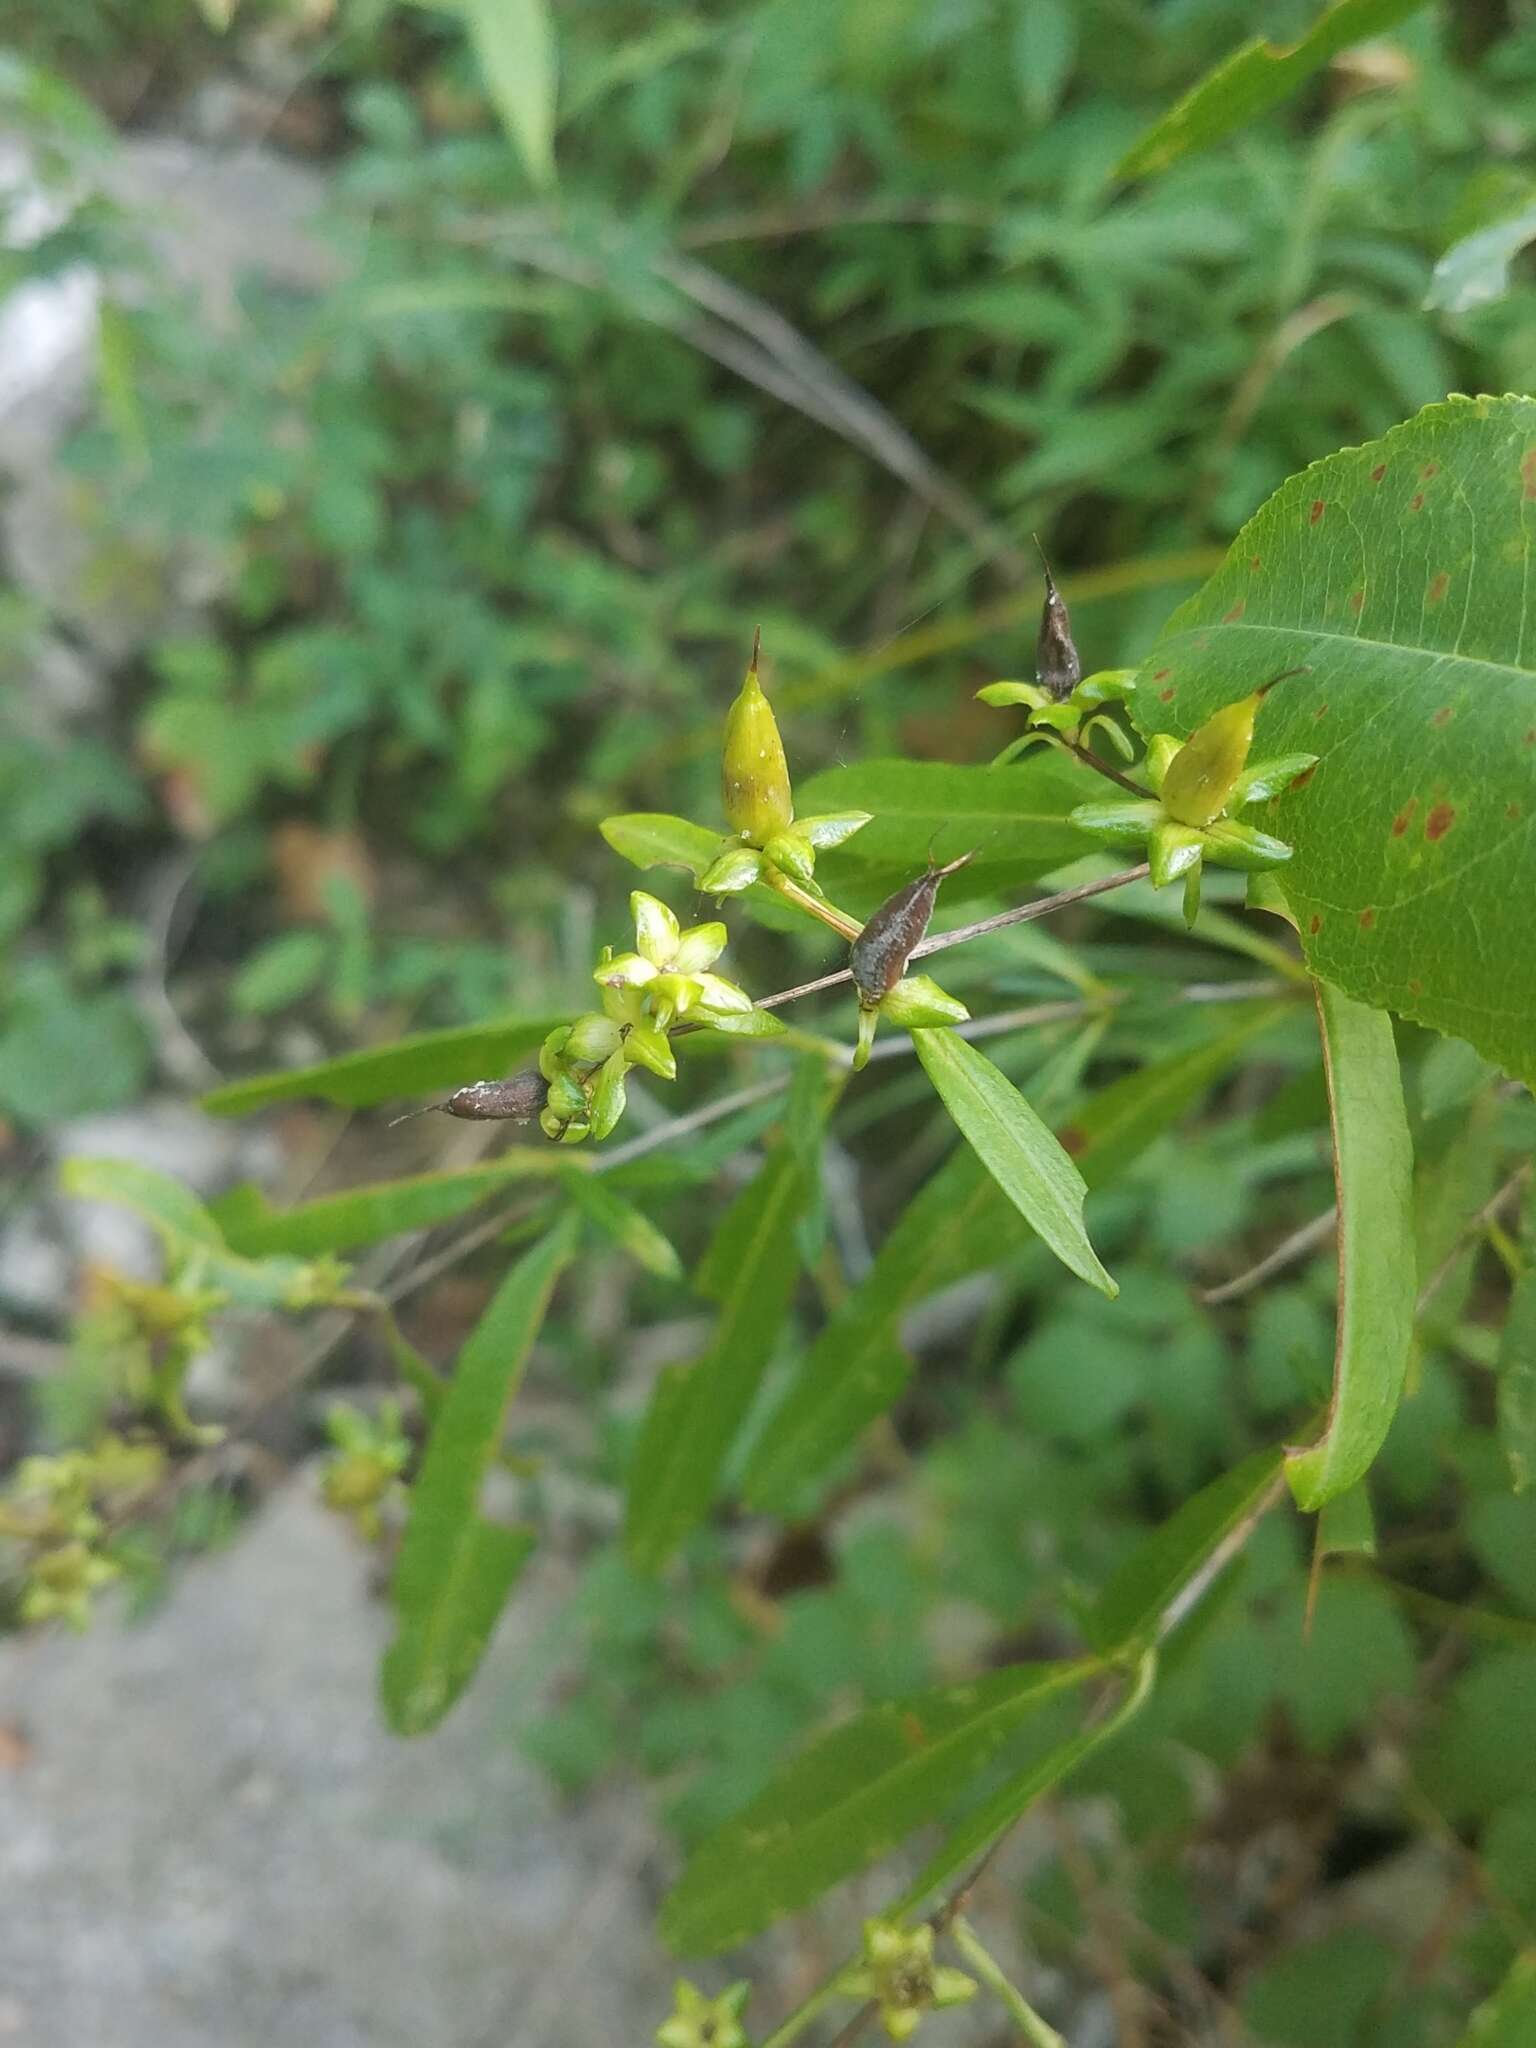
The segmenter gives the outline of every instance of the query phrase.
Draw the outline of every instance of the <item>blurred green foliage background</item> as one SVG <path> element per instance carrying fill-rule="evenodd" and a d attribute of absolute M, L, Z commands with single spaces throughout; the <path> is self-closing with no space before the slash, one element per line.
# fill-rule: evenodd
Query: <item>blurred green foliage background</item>
<path fill-rule="evenodd" d="M 1235 40 L 1304 29 L 1311 0 L 803 0 L 656 7 L 586 0 L 559 7 L 558 191 L 533 189 L 452 12 L 386 4 L 243 4 L 226 35 L 188 5 L 24 5 L 5 24 L 0 107 L 47 214 L 0 253 L 6 290 L 94 269 L 102 297 L 86 392 L 45 472 L 68 550 L 28 550 L 9 526 L 0 599 L 0 1100 L 20 1192 L 51 1122 L 195 1085 L 145 988 L 171 988 L 179 1028 L 219 1070 L 283 1063 L 430 1025 L 573 1007 L 628 885 L 593 828 L 614 809 L 714 817 L 717 728 L 756 622 L 799 768 L 881 753 L 982 760 L 1006 737 L 971 692 L 1024 662 L 1039 595 L 1030 535 L 1046 539 L 1090 667 L 1130 660 L 1285 475 L 1451 391 L 1536 389 L 1536 290 L 1527 274 L 1472 311 L 1425 311 L 1431 267 L 1452 242 L 1536 200 L 1536 12 L 1523 0 L 1432 7 L 1333 64 L 1282 112 L 1127 193 L 1111 169 L 1137 133 Z M 1197 1130 L 1161 1140 L 1097 1211 L 1124 1290 L 1113 1311 L 1020 1258 L 977 1318 L 940 1323 L 876 1478 L 772 1547 L 733 1530 L 698 1540 L 682 1591 L 632 1576 L 592 1516 L 579 1601 L 546 1660 L 562 1689 L 522 1739 L 573 1792 L 620 1766 L 656 1775 L 669 1824 L 688 1840 L 735 1808 L 828 1708 L 926 1683 L 972 1658 L 1055 1650 L 1062 1617 L 1147 1527 L 1327 1387 L 1332 1292 L 1326 1258 L 1220 1311 L 1194 1294 L 1329 1202 L 1314 1043 L 1303 1021 L 1242 1070 Z M 1501 1268 L 1467 1254 L 1442 1292 L 1379 1477 L 1380 1558 L 1328 1578 L 1308 1637 L 1302 1527 L 1272 1518 L 1138 1727 L 1073 1787 L 1097 1798 L 1019 1901 L 1029 1942 L 1064 1971 L 1088 1973 L 1105 1890 L 1153 2042 L 1206 2039 L 1309 2048 L 1435 2048 L 1536 1936 L 1536 1507 L 1508 1492 L 1489 1423 Z M 1409 1031 L 1429 1275 L 1536 1128 L 1474 1055 Z M 1144 991 L 1087 1050 L 1065 1026 L 1020 1042 L 1004 1063 L 1072 1093 L 1053 1060 L 1144 1064 L 1225 1028 L 1157 993 L 1213 971 L 1211 953 L 1111 916 L 1078 951 L 1078 967 Z M 635 1416 L 612 1392 L 615 1331 L 669 1309 L 655 1281 L 625 1271 L 620 1296 L 565 1330 L 561 1386 L 588 1404 L 550 1434 L 561 1461 L 600 1489 L 623 1474 Z M 226 246 L 214 277 L 173 253 L 206 156 L 255 151 L 307 174 L 280 260 Z M 936 1153 L 895 1079 L 846 1128 L 875 1237 Z M 690 1247 L 706 1236 L 720 1164 L 746 1130 L 655 1164 Z M 1070 992 L 1050 956 L 974 956 L 999 1003 Z M 166 133 L 190 152 L 155 204 L 121 162 Z M 96 679 L 77 707 L 40 683 L 61 645 Z M 759 934 L 763 963 L 811 959 Z"/>

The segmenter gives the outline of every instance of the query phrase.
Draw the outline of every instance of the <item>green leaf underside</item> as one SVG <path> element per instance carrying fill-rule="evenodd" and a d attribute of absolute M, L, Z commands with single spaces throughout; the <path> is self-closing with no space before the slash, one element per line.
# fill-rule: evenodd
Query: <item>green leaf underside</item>
<path fill-rule="evenodd" d="M 769 1788 L 700 1847 L 661 1909 L 662 1938 L 679 1954 L 711 1953 L 750 1937 L 781 1914 L 804 1906 L 832 1885 L 892 1851 L 913 1829 L 934 1818 L 1000 1753 L 1014 1733 L 1043 1705 L 1093 1676 L 1100 1666 L 1091 1661 L 1010 1667 L 962 1685 L 933 1689 L 871 1708 L 814 1742 Z"/>
<path fill-rule="evenodd" d="M 930 858 L 939 863 L 974 850 L 977 859 L 944 884 L 950 900 L 1017 884 L 1083 854 L 1093 843 L 1065 821 L 1068 811 L 1100 792 L 1099 778 L 1058 752 L 1041 750 L 1022 763 L 1001 768 L 885 760 L 822 771 L 797 792 L 797 804 L 808 814 L 856 809 L 872 812 L 871 822 L 843 846 L 821 857 L 816 874 L 836 896 L 835 880 L 871 874 L 894 883 L 920 873 Z"/>
<path fill-rule="evenodd" d="M 284 1210 L 274 1209 L 257 1187 L 244 1183 L 219 1200 L 215 1212 L 231 1247 L 249 1257 L 285 1251 L 307 1256 L 355 1250 L 408 1231 L 428 1228 L 462 1214 L 521 1179 L 548 1177 L 567 1163 L 559 1152 L 528 1146 L 476 1167 L 428 1173 L 361 1187 Z"/>
<path fill-rule="evenodd" d="M 486 88 L 532 182 L 541 189 L 553 183 L 555 175 L 553 148 L 556 100 L 556 46 L 547 0 L 458 0 Z"/>
<path fill-rule="evenodd" d="M 1230 53 L 1142 135 L 1116 166 L 1116 176 L 1132 180 L 1163 169 L 1182 156 L 1208 146 L 1241 128 L 1289 96 L 1298 85 L 1345 48 L 1394 26 L 1424 4 L 1424 0 L 1339 0 L 1320 15 L 1309 32 L 1292 45 L 1281 46 L 1257 37 Z"/>
<path fill-rule="evenodd" d="M 821 1475 L 904 1391 L 914 1366 L 898 1337 L 906 1311 L 938 1290 L 1016 1253 L 1030 1238 L 1025 1222 L 968 1146 L 959 1146 L 914 1196 L 884 1242 L 869 1272 L 824 1327 L 792 1378 L 757 1442 L 744 1482 L 744 1496 L 753 1508 L 786 1511 L 807 1482 Z M 1289 1005 L 1256 1006 L 1207 1043 L 1136 1071 L 1091 1097 L 1060 1133 L 1089 1190 L 1106 1183 L 1189 1109 L 1260 1034 L 1289 1014 Z"/>
<path fill-rule="evenodd" d="M 1011 1203 L 1068 1269 L 1112 1298 L 1119 1290 L 1094 1251 L 1082 1215 L 1087 1188 L 1080 1171 L 1021 1093 L 981 1051 L 949 1029 L 913 1029 L 911 1037 L 921 1063 L 956 1124 Z"/>
<path fill-rule="evenodd" d="M 1390 1018 L 1319 982 L 1317 991 L 1333 1124 L 1339 1213 L 1339 1290 L 1333 1395 L 1322 1435 L 1314 1445 L 1288 1454 L 1285 1472 L 1299 1506 L 1314 1511 L 1355 1484 L 1367 1471 L 1386 1436 L 1401 1394 L 1412 1335 L 1416 1282 L 1412 1189 L 1412 1151 Z"/>
<path fill-rule="evenodd" d="M 361 1107 L 454 1087 L 478 1079 L 499 1078 L 540 1045 L 549 1032 L 567 1018 L 548 1017 L 539 1019 L 508 1019 L 476 1026 L 415 1035 L 374 1050 L 353 1053 L 285 1073 L 268 1074 L 224 1085 L 202 1098 L 202 1107 L 214 1115 L 240 1115 L 278 1102 L 316 1098 L 344 1107 Z"/>
<path fill-rule="evenodd" d="M 1154 1640 L 1173 1597 L 1256 1512 L 1275 1486 L 1282 1469 L 1283 1451 L 1271 1448 L 1254 1454 L 1198 1491 L 1131 1553 L 1100 1593 L 1086 1619 L 1085 1631 L 1092 1644 L 1107 1653 Z"/>
<path fill-rule="evenodd" d="M 644 1422 L 628 1485 L 625 1543 L 630 1560 L 640 1569 L 658 1570 L 707 1512 L 715 1496 L 721 1471 L 756 1395 L 789 1305 L 798 1271 L 799 1255 L 794 1225 L 805 1204 L 809 1184 L 802 1164 L 786 1146 L 778 1147 L 728 1211 L 699 1271 L 700 1290 L 720 1301 L 720 1317 L 708 1351 L 691 1366 L 670 1369 L 658 1383 Z"/>
<path fill-rule="evenodd" d="M 380 1691 L 387 1720 L 396 1733 L 417 1735 L 436 1725 L 459 1696 L 477 1666 L 504 1602 L 534 1542 L 531 1530 L 489 1523 L 480 1516 L 479 1499 L 487 1470 L 500 1445 L 507 1414 L 560 1274 L 572 1256 L 578 1225 L 570 1215 L 512 1266 L 461 1353 L 439 1411 L 411 1497 L 411 1507 L 395 1573 L 393 1595 L 400 1626 L 383 1660 Z"/>
<path fill-rule="evenodd" d="M 1290 666 L 1310 667 L 1276 686 L 1259 713 L 1254 755 L 1313 750 L 1322 759 L 1303 785 L 1245 815 L 1295 847 L 1283 884 L 1310 969 L 1350 995 L 1465 1039 L 1513 1075 L 1536 1081 L 1536 947 L 1530 944 L 1529 905 L 1536 882 L 1536 623 L 1531 556 L 1536 538 L 1536 401 L 1451 398 L 1364 447 L 1337 453 L 1288 481 L 1239 534 L 1221 570 L 1173 616 L 1142 670 L 1135 707 L 1142 727 L 1187 733 L 1213 711 Z"/>

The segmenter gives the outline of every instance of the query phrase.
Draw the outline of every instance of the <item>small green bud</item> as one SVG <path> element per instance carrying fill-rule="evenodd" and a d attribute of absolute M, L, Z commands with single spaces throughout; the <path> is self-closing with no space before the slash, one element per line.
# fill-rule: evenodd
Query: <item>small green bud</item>
<path fill-rule="evenodd" d="M 573 1027 L 566 1025 L 561 1025 L 554 1028 L 546 1037 L 541 1046 L 538 1063 L 540 1073 L 547 1082 L 553 1082 L 562 1071 L 562 1058 Z"/>
<path fill-rule="evenodd" d="M 722 789 L 724 810 L 730 829 L 749 845 L 761 847 L 793 821 L 792 788 L 782 742 L 774 715 L 760 684 L 758 672 L 759 643 L 755 637 L 751 662 L 742 688 L 727 714 L 722 761 Z"/>
<path fill-rule="evenodd" d="M 927 2011 L 966 2003 L 978 1990 L 977 1982 L 960 1970 L 934 1964 L 934 1929 L 926 1923 L 908 1929 L 886 1920 L 873 1920 L 865 1923 L 862 1966 L 846 1974 L 841 1987 L 851 1996 L 874 2000 L 880 2008 L 880 2020 L 890 2040 L 905 2041 L 916 2031 Z"/>
<path fill-rule="evenodd" d="M 568 1073 L 561 1072 L 550 1082 L 547 1110 L 563 1122 L 572 1116 L 583 1115 L 587 1112 L 587 1095 L 580 1082 Z"/>
<path fill-rule="evenodd" d="M 637 951 L 656 969 L 663 969 L 671 963 L 680 938 L 680 927 L 675 915 L 667 905 L 645 891 L 638 890 L 631 893 L 630 904 L 635 923 Z"/>

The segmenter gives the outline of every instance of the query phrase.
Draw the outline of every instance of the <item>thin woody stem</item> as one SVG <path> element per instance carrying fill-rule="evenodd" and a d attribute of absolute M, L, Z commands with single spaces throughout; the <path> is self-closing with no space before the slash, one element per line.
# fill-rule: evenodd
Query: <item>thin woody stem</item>
<path fill-rule="evenodd" d="M 1056 733 L 1052 735 L 1061 746 L 1083 764 L 1113 782 L 1138 799 L 1155 800 L 1154 793 L 1132 779 L 1098 756 L 1089 748 L 1063 734 Z"/>
<path fill-rule="evenodd" d="M 1128 870 L 1026 903 L 961 928 L 927 937 L 913 949 L 909 959 L 916 960 L 998 930 L 1045 916 L 1065 907 L 1146 878 L 1150 869 L 1144 862 Z M 851 969 L 845 968 L 759 1000 L 757 1008 L 769 1010 L 852 980 Z"/>

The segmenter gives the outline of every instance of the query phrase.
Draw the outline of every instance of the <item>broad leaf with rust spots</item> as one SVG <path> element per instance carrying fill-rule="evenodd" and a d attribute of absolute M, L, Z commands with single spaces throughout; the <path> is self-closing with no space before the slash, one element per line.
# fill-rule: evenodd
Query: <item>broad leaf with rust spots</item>
<path fill-rule="evenodd" d="M 1536 1081 L 1536 947 L 1530 943 L 1531 902 L 1536 894 L 1536 400 L 1452 397 L 1363 447 L 1339 452 L 1289 480 L 1242 530 L 1218 574 L 1174 615 L 1139 674 L 1135 711 L 1143 730 L 1187 734 L 1212 713 L 1288 667 L 1309 669 L 1276 685 L 1259 714 L 1254 753 L 1317 752 L 1317 768 L 1252 816 L 1295 849 L 1283 881 L 1310 968 L 1352 996 L 1463 1038 L 1515 1076 Z"/>

